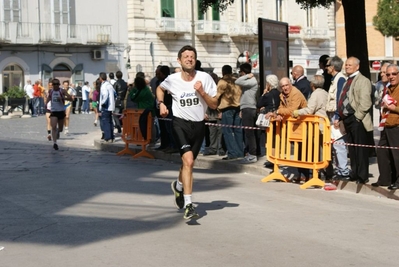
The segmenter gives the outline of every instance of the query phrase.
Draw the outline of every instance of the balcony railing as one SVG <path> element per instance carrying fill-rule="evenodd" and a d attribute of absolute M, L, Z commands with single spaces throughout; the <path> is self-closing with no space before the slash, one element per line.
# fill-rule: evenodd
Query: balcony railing
<path fill-rule="evenodd" d="M 233 37 L 236 36 L 253 36 L 258 34 L 258 25 L 255 23 L 250 23 L 236 22 L 234 23 L 230 23 L 229 34 L 229 35 Z"/>
<path fill-rule="evenodd" d="M 172 18 L 162 17 L 156 20 L 156 31 L 160 33 L 168 33 L 166 32 L 174 33 L 178 33 L 182 34 L 183 33 L 187 33 L 191 32 L 191 24 L 190 20 L 186 19 L 178 19 Z"/>
<path fill-rule="evenodd" d="M 196 23 L 196 34 L 199 35 L 203 34 L 204 35 L 227 35 L 229 32 L 229 24 L 226 22 L 214 21 L 202 20 L 201 20 Z"/>
<path fill-rule="evenodd" d="M 322 40 L 329 39 L 330 37 L 328 33 L 328 28 L 303 28 L 302 31 L 302 38 L 308 40 Z"/>
<path fill-rule="evenodd" d="M 111 43 L 111 32 L 112 26 L 108 25 L 70 25 L 66 24 L 36 23 L 8 22 L 0 22 L 0 43 L 17 44 L 25 44 L 29 45 L 46 43 L 47 44 L 62 45 L 67 44 L 94 45 L 103 45 Z"/>

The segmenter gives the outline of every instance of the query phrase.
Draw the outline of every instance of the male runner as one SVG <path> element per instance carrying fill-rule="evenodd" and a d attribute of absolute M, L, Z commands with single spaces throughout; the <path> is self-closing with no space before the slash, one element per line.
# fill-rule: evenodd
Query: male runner
<path fill-rule="evenodd" d="M 160 109 L 160 116 L 165 117 L 168 115 L 169 111 L 163 102 L 166 90 L 172 95 L 173 101 L 172 106 L 173 116 L 173 133 L 182 159 L 182 163 L 177 181 L 173 181 L 171 185 L 173 191 L 175 195 L 175 204 L 180 209 L 185 208 L 184 218 L 189 219 L 194 218 L 199 216 L 194 207 L 191 200 L 193 181 L 193 170 L 194 162 L 199 152 L 205 133 L 205 113 L 208 106 L 212 109 L 216 109 L 218 102 L 216 98 L 217 88 L 215 83 L 210 75 L 204 72 L 195 70 L 197 55 L 196 49 L 191 46 L 183 46 L 178 53 L 178 63 L 182 66 L 182 71 L 168 76 L 158 87 L 156 93 Z"/>

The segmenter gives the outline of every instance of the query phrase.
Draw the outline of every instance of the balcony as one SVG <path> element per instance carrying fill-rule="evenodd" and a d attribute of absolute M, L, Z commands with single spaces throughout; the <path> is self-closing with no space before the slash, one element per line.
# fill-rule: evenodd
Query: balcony
<path fill-rule="evenodd" d="M 191 31 L 191 24 L 190 20 L 186 19 L 180 19 L 172 18 L 162 17 L 156 20 L 156 32 L 161 34 L 164 33 L 179 34 L 190 33 Z"/>
<path fill-rule="evenodd" d="M 328 28 L 303 28 L 301 32 L 302 32 L 302 38 L 305 40 L 316 40 L 314 41 L 321 40 L 326 40 L 330 39 Z"/>
<path fill-rule="evenodd" d="M 71 25 L 65 24 L 35 23 L 7 22 L 0 22 L 0 44 L 6 44 L 35 45 L 39 44 L 60 45 L 72 44 L 77 45 L 106 45 L 112 42 L 111 37 L 110 39 L 112 26 L 108 25 Z"/>
<path fill-rule="evenodd" d="M 230 37 L 234 38 L 237 37 L 244 37 L 249 38 L 247 37 L 257 38 L 258 36 L 258 27 L 257 23 L 252 23 L 234 22 L 229 24 L 229 33 Z"/>
<path fill-rule="evenodd" d="M 196 35 L 228 35 L 229 31 L 229 25 L 227 22 L 213 21 L 201 20 L 196 22 Z"/>

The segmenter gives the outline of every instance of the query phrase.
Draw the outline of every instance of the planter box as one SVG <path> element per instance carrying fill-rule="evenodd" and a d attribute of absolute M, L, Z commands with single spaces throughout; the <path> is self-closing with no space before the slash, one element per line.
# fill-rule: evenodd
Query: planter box
<path fill-rule="evenodd" d="M 18 107 L 21 107 L 22 111 L 26 102 L 26 98 L 24 97 L 22 98 L 8 98 L 8 106 L 10 106 L 12 110 L 13 109 L 14 109 Z"/>
<path fill-rule="evenodd" d="M 2 110 L 3 115 L 8 115 L 9 112 L 13 112 L 14 109 L 20 107 L 22 111 L 24 111 L 26 106 L 27 100 L 25 97 L 19 98 L 10 98 L 6 97 L 3 104 L 0 103 L 0 110 Z"/>

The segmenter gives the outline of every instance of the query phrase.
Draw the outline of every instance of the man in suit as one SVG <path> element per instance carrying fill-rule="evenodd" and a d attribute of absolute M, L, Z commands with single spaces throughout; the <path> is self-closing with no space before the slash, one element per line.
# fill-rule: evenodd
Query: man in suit
<path fill-rule="evenodd" d="M 304 96 L 306 100 L 309 99 L 311 92 L 310 82 L 308 80 L 306 76 L 304 76 L 304 70 L 302 66 L 298 65 L 297 65 L 293 67 L 291 74 L 294 81 L 294 82 L 292 85 L 301 91 Z"/>
<path fill-rule="evenodd" d="M 345 63 L 345 70 L 348 78 L 344 85 L 338 101 L 337 109 L 336 113 L 339 119 L 334 120 L 334 127 L 339 128 L 339 120 L 343 121 L 347 135 L 347 139 L 348 143 L 353 144 L 367 145 L 369 131 L 373 131 L 373 126 L 370 112 L 373 104 L 371 97 L 372 86 L 370 80 L 364 76 L 359 71 L 360 60 L 355 57 L 349 57 Z M 349 177 L 344 180 L 355 181 L 360 184 L 364 184 L 368 182 L 369 168 L 369 163 L 368 159 L 369 153 L 369 148 L 351 145 L 349 145 L 349 153 L 351 168 L 351 172 Z"/>

